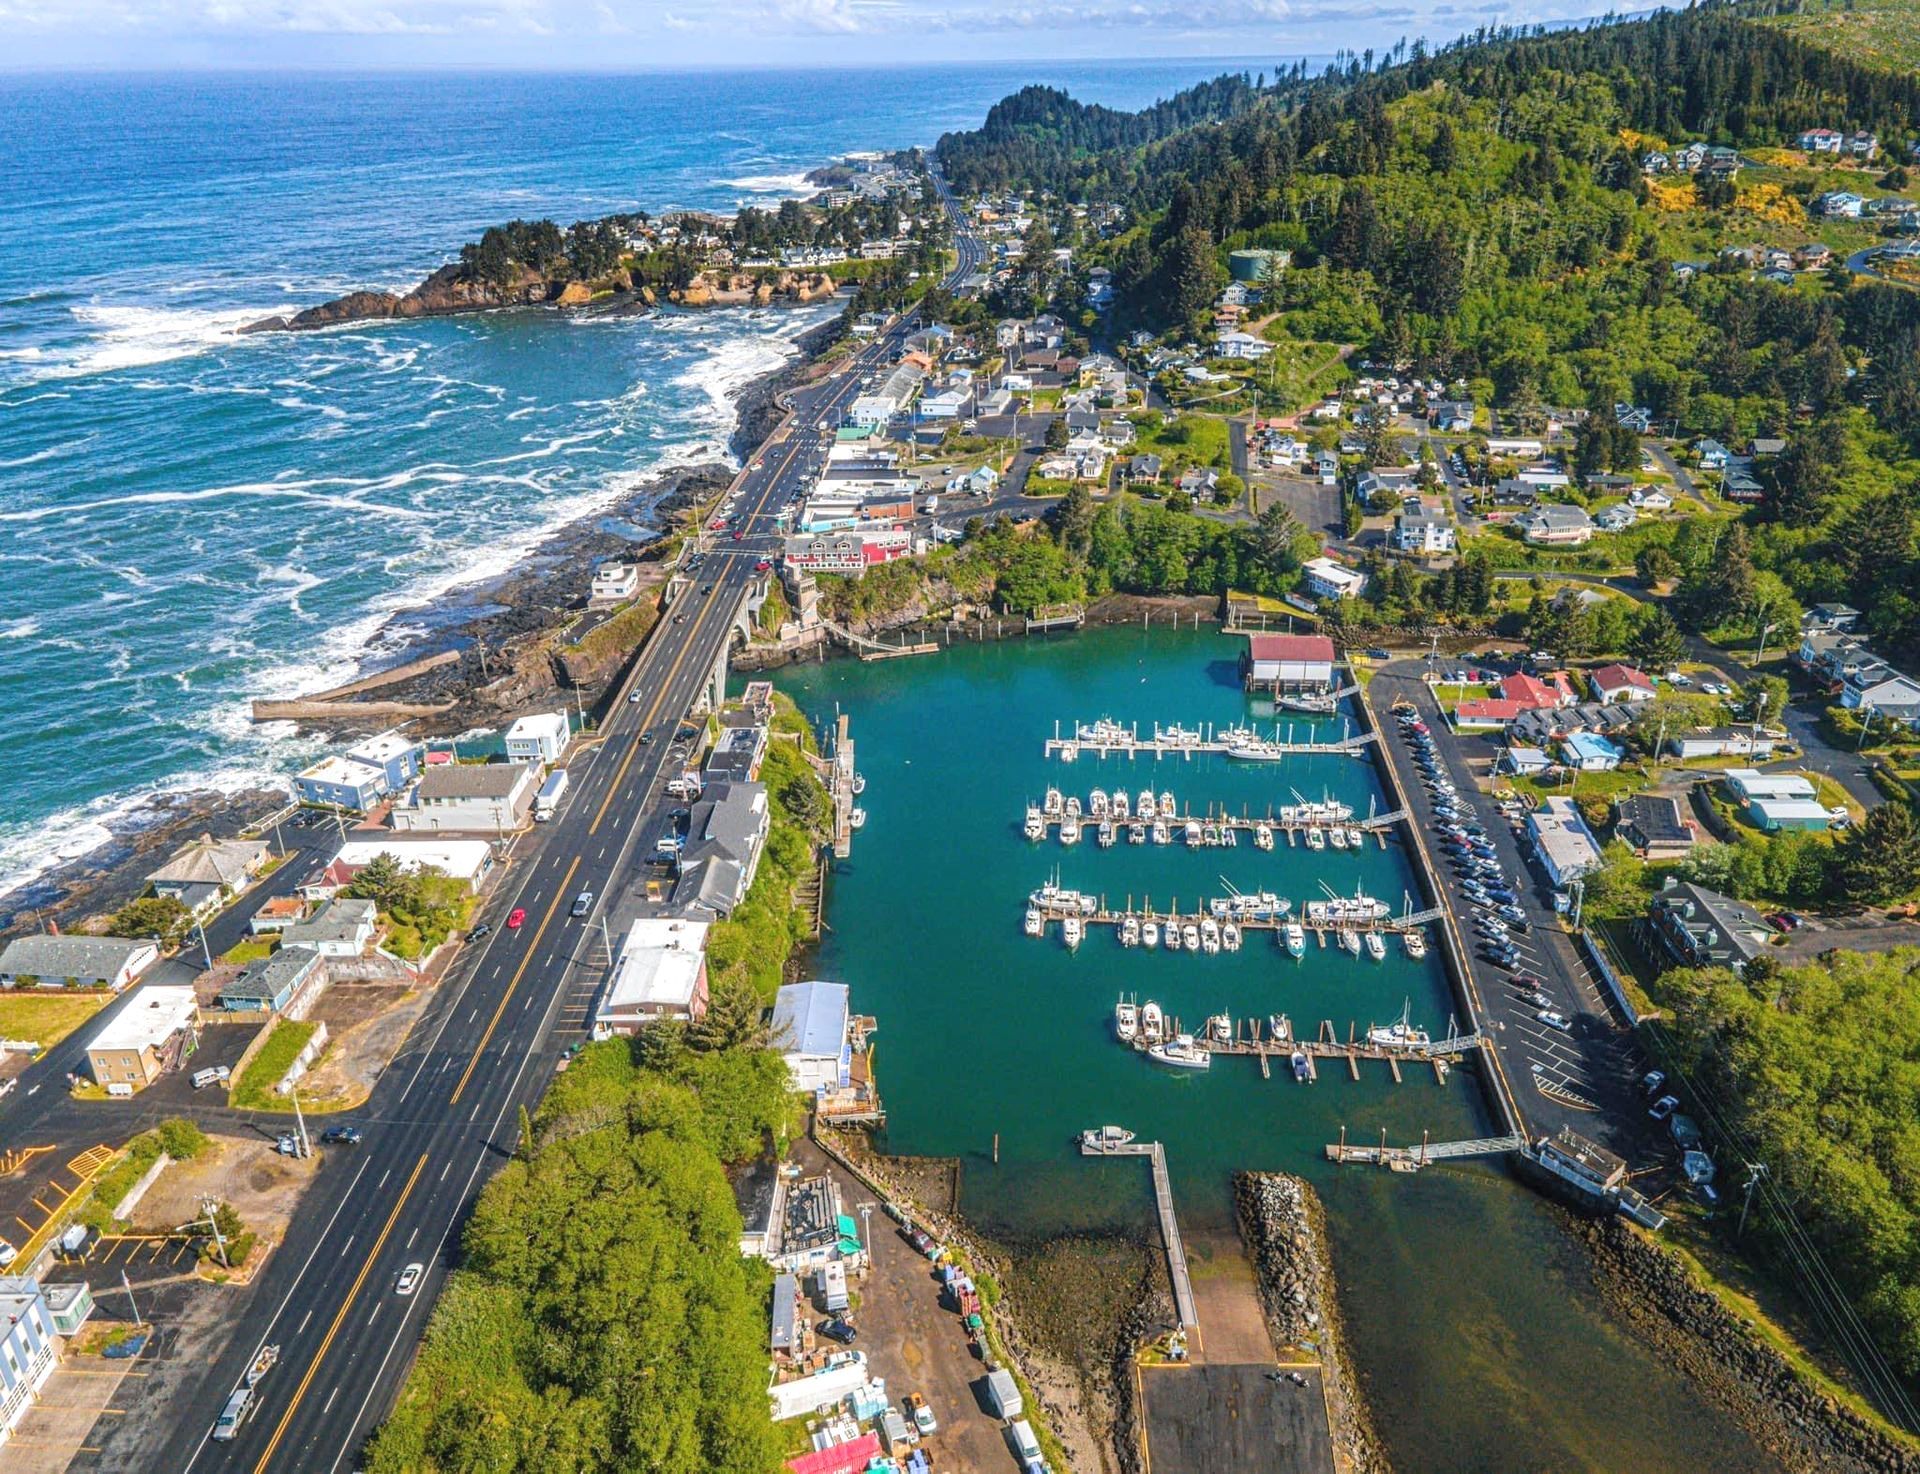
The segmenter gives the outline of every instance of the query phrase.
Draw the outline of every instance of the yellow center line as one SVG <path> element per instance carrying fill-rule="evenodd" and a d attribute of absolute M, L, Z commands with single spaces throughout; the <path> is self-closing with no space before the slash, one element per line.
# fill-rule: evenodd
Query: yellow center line
<path fill-rule="evenodd" d="M 422 1153 L 337 1312 L 317 1352 L 309 1364 L 253 1473 L 263 1474 L 328 1351 L 392 1230 L 428 1160 L 427 1153 Z"/>
<path fill-rule="evenodd" d="M 480 1041 L 449 1099 L 449 1105 L 457 1104 L 523 975 L 535 956 L 541 938 L 565 896 L 569 884 L 580 863 L 580 858 L 575 855 L 553 899 L 530 940 L 520 963 L 516 969 Z"/>

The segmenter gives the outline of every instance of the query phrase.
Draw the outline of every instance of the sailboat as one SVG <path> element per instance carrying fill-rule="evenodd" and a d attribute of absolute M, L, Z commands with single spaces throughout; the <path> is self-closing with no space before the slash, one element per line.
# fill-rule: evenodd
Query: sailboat
<path fill-rule="evenodd" d="M 1430 1041 L 1427 1031 L 1411 1025 L 1409 1021 L 1410 1009 L 1410 1000 L 1403 1001 L 1403 1012 L 1398 1020 L 1387 1026 L 1369 1027 L 1367 1038 L 1369 1044 L 1387 1046 L 1426 1046 Z"/>

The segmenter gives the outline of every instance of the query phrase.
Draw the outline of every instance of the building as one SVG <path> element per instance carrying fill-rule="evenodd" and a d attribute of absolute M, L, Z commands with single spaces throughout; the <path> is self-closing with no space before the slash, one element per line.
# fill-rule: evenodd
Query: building
<path fill-rule="evenodd" d="M 0 951 L 0 987 L 105 987 L 117 993 L 159 958 L 159 942 L 153 939 L 128 939 L 82 935 L 29 935 L 15 938 Z"/>
<path fill-rule="evenodd" d="M 69 1338 L 75 1335 L 90 1316 L 95 1306 L 90 1287 L 85 1281 L 71 1281 L 41 1287 L 55 1335 Z"/>
<path fill-rule="evenodd" d="M 347 748 L 344 755 L 351 761 L 378 769 L 383 776 L 384 785 L 383 792 L 397 792 L 419 774 L 424 755 L 424 744 L 404 736 L 395 728 L 362 740 Z"/>
<path fill-rule="evenodd" d="M 1451 522 L 1440 511 L 1422 506 L 1408 509 L 1397 516 L 1390 543 L 1397 550 L 1424 556 L 1452 552 L 1456 545 L 1456 532 Z"/>
<path fill-rule="evenodd" d="M 1540 748 L 1523 745 L 1512 744 L 1502 749 L 1496 764 L 1496 770 L 1519 776 L 1533 776 L 1543 773 L 1551 765 L 1547 754 Z"/>
<path fill-rule="evenodd" d="M 563 712 L 532 713 L 517 719 L 509 728 L 504 739 L 507 758 L 510 763 L 554 766 L 560 762 L 570 739 L 571 731 L 568 716 Z"/>
<path fill-rule="evenodd" d="M 297 894 L 269 897 L 259 905 L 248 920 L 248 933 L 256 937 L 277 935 L 280 930 L 303 919 L 306 914 L 307 902 Z"/>
<path fill-rule="evenodd" d="M 761 783 L 729 780 L 709 783 L 691 810 L 687 840 L 680 851 L 671 904 L 678 913 L 723 920 L 744 900 L 752 884 L 770 826 L 770 815 L 766 790 Z"/>
<path fill-rule="evenodd" d="M 1582 546 L 1591 541 L 1596 527 L 1584 509 L 1577 506 L 1552 503 L 1534 507 L 1516 519 L 1515 525 L 1529 544 L 1540 546 Z"/>
<path fill-rule="evenodd" d="M 768 728 L 751 720 L 744 724 L 724 726 L 704 765 L 704 772 L 709 781 L 716 779 L 744 782 L 756 779 L 765 755 L 768 738 Z"/>
<path fill-rule="evenodd" d="M 773 1288 L 770 1323 L 770 1353 L 776 1362 L 785 1362 L 795 1359 L 800 1352 L 802 1341 L 801 1325 L 802 1317 L 798 1278 L 789 1271 L 776 1275 Z M 864 1468 L 863 1464 L 854 1467 Z"/>
<path fill-rule="evenodd" d="M 1610 771 L 1618 767 L 1623 755 L 1621 749 L 1605 737 L 1595 732 L 1581 731 L 1570 733 L 1561 739 L 1560 747 L 1561 758 L 1566 765 L 1582 772 Z"/>
<path fill-rule="evenodd" d="M 34 1402 L 56 1365 L 55 1337 L 45 1296 L 37 1280 L 23 1277 L 0 1277 L 0 1390 L 0 1444 L 10 1436 Z"/>
<path fill-rule="evenodd" d="M 335 753 L 317 761 L 293 777 L 292 786 L 295 797 L 301 803 L 364 812 L 374 807 L 389 790 L 382 769 Z"/>
<path fill-rule="evenodd" d="M 1662 890 L 1652 897 L 1645 925 L 1648 940 L 1681 965 L 1693 967 L 1727 967 L 1739 974 L 1749 962 L 1766 953 L 1771 933 L 1759 913 L 1727 896 L 1668 876 Z"/>
<path fill-rule="evenodd" d="M 841 1090 L 849 1084 L 851 1064 L 849 986 L 817 980 L 781 986 L 778 992 L 772 1020 L 771 1039 L 786 1061 L 796 1090 L 811 1094 Z"/>
<path fill-rule="evenodd" d="M 1687 817 L 1681 800 L 1670 795 L 1644 794 L 1622 797 L 1617 801 L 1615 811 L 1615 832 L 1641 859 L 1655 861 L 1679 859 L 1690 853 L 1697 839 L 1696 827 Z"/>
<path fill-rule="evenodd" d="M 463 882 L 470 890 L 477 891 L 494 869 L 494 846 L 483 839 L 436 838 L 389 834 L 377 838 L 345 840 L 336 854 L 332 865 L 345 871 L 349 879 L 382 854 L 391 858 L 403 871 L 430 870 Z"/>
<path fill-rule="evenodd" d="M 372 899 L 337 897 L 323 903 L 310 917 L 281 928 L 282 949 L 307 949 L 325 957 L 358 957 L 372 944 L 377 928 L 377 905 Z"/>
<path fill-rule="evenodd" d="M 1608 505 L 1600 510 L 1595 519 L 1597 527 L 1601 530 L 1612 532 L 1622 531 L 1631 526 L 1637 518 L 1636 508 L 1626 503 L 1622 502 Z"/>
<path fill-rule="evenodd" d="M 1652 698 L 1657 693 L 1652 679 L 1638 669 L 1622 664 L 1610 664 L 1595 669 L 1588 674 L 1595 701 L 1603 705 L 1609 705 L 1635 702 Z"/>
<path fill-rule="evenodd" d="M 1850 683 L 1842 694 L 1842 706 L 1905 723 L 1910 726 L 1920 726 L 1920 684 L 1903 675 L 1890 675 L 1885 678 L 1857 687 Z"/>
<path fill-rule="evenodd" d="M 176 851 L 164 865 L 146 877 L 155 895 L 179 900 L 195 913 L 218 903 L 245 888 L 267 859 L 271 849 L 264 840 L 217 840 L 205 834 Z"/>
<path fill-rule="evenodd" d="M 1527 833 L 1554 887 L 1564 888 L 1574 880 L 1597 871 L 1602 865 L 1601 846 L 1581 816 L 1577 805 L 1571 797 L 1558 796 L 1549 798 L 1527 816 Z"/>
<path fill-rule="evenodd" d="M 272 1013 L 301 1018 L 325 986 L 325 961 L 320 951 L 311 947 L 283 947 L 266 958 L 247 966 L 239 975 L 220 989 L 217 1000 L 222 1011 L 231 1013 Z"/>
<path fill-rule="evenodd" d="M 1336 599 L 1361 596 L 1367 585 L 1367 575 L 1363 572 L 1350 568 L 1327 555 L 1307 561 L 1303 566 L 1303 586 L 1308 594 L 1320 599 Z"/>
<path fill-rule="evenodd" d="M 812 572 L 832 573 L 858 577 L 871 567 L 912 555 L 913 541 L 911 530 L 902 526 L 794 534 L 786 538 L 783 555 L 786 565 Z"/>
<path fill-rule="evenodd" d="M 1577 704 L 1577 698 L 1564 672 L 1553 672 L 1542 678 L 1520 672 L 1507 677 L 1500 682 L 1499 691 L 1503 698 L 1514 701 L 1529 709 L 1550 709 L 1571 707 Z"/>
<path fill-rule="evenodd" d="M 785 1181 L 778 1161 L 768 1152 L 762 1152 L 746 1169 L 732 1175 L 731 1185 L 742 1223 L 740 1250 L 743 1256 L 773 1260 L 780 1250 L 780 1230 L 784 1215 Z"/>
<path fill-rule="evenodd" d="M 634 597 L 639 587 L 639 568 L 637 564 L 617 560 L 603 563 L 596 567 L 593 574 L 589 599 L 590 606 L 606 606 L 618 604 Z"/>
<path fill-rule="evenodd" d="M 195 1044 L 198 1007 L 195 989 L 190 985 L 147 985 L 130 994 L 127 1000 L 87 1041 L 88 1067 L 95 1081 L 106 1088 L 127 1087 L 118 1093 L 126 1094 L 143 1089 L 168 1069 L 177 1068 Z"/>
<path fill-rule="evenodd" d="M 1501 730 L 1529 708 L 1513 700 L 1502 698 L 1470 699 L 1459 703 L 1452 712 L 1453 725 L 1459 731 L 1484 731 Z"/>
<path fill-rule="evenodd" d="M 1743 805 L 1766 800 L 1813 799 L 1817 791 L 1811 779 L 1795 774 L 1769 774 L 1753 768 L 1738 768 L 1726 770 L 1725 781 L 1730 794 Z"/>
<path fill-rule="evenodd" d="M 1852 631 L 1860 618 L 1860 611 L 1841 603 L 1829 602 L 1815 605 L 1806 612 L 1802 620 L 1802 632 L 1820 631 L 1843 633 Z"/>
<path fill-rule="evenodd" d="M 634 922 L 622 942 L 612 972 L 602 990 L 593 1017 L 592 1038 L 633 1035 L 647 1024 L 667 1020 L 690 1022 L 704 1015 L 708 1001 L 708 981 L 705 952 L 709 923 L 685 918 L 644 917 Z"/>
<path fill-rule="evenodd" d="M 1335 646 L 1327 636 L 1256 633 L 1248 636 L 1248 647 L 1241 660 L 1243 683 L 1248 691 L 1330 692 L 1334 685 Z"/>
<path fill-rule="evenodd" d="M 541 768 L 535 764 L 509 764 L 451 764 L 429 767 L 392 811 L 393 828 L 404 832 L 493 833 L 501 836 L 527 825 L 533 799 L 541 783 Z"/>
<path fill-rule="evenodd" d="M 1669 736 L 1665 747 L 1669 754 L 1681 759 L 1727 756 L 1747 757 L 1764 760 L 1770 757 L 1785 735 L 1768 729 L 1748 726 L 1701 727 L 1690 732 Z"/>

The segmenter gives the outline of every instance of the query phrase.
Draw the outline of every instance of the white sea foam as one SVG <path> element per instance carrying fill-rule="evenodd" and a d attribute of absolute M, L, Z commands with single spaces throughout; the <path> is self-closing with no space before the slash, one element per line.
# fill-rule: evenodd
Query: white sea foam
<path fill-rule="evenodd" d="M 41 622 L 35 617 L 24 617 L 0 625 L 0 639 L 25 639 L 37 634 L 42 628 Z"/>
<path fill-rule="evenodd" d="M 81 376 L 152 365 L 198 354 L 225 343 L 233 343 L 235 330 L 266 315 L 291 310 L 284 305 L 239 309 L 208 310 L 98 303 L 71 308 L 72 314 L 87 332 L 87 339 L 67 361 L 58 363 L 49 376 Z"/>
<path fill-rule="evenodd" d="M 820 186 L 809 184 L 805 171 L 782 174 L 751 175 L 714 181 L 719 185 L 758 195 L 773 195 L 800 198 L 808 198 L 820 192 Z"/>

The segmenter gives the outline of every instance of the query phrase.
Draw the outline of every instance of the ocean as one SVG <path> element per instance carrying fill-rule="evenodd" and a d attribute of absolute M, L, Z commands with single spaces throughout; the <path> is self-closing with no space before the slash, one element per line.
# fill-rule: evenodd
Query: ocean
<path fill-rule="evenodd" d="M 365 286 L 406 290 L 491 222 L 550 215 L 562 224 L 622 209 L 729 208 L 801 194 L 805 171 L 847 151 L 930 144 L 1028 81 L 1054 82 L 1089 100 L 1133 108 L 1236 64 L 1187 60 L 874 70 L 600 74 L 0 76 L 0 409 L 0 751 L 0 895 L 19 904 L 52 866 L 108 842 L 110 829 L 158 793 L 243 789 L 282 778 L 320 749 L 279 726 L 253 727 L 247 703 L 333 684 L 392 649 L 391 618 L 514 565 L 547 531 L 591 513 L 660 470 L 722 455 L 735 420 L 729 392 L 779 365 L 826 308 L 661 314 L 586 322 L 537 311 L 238 338 L 233 327 Z"/>

